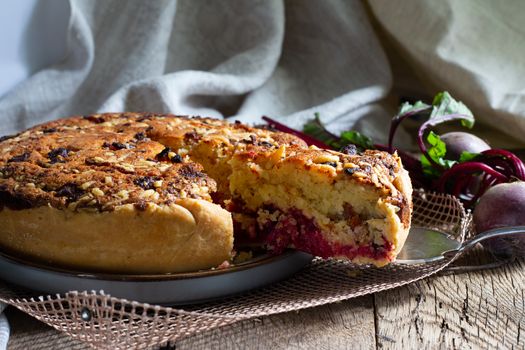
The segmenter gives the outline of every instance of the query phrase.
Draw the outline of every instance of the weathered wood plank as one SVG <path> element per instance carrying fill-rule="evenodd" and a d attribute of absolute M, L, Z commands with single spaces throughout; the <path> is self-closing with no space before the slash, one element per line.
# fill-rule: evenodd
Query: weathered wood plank
<path fill-rule="evenodd" d="M 376 349 L 373 301 L 373 296 L 366 296 L 343 302 L 310 309 L 241 322 L 232 326 L 182 340 L 174 344 L 176 349 L 313 349 L 317 350 L 330 349 Z"/>
<path fill-rule="evenodd" d="M 447 276 L 437 276 L 407 286 L 384 292 L 375 295 L 376 318 L 378 347 L 389 349 L 429 348 L 463 349 L 480 348 L 525 348 L 525 336 L 523 332 L 525 325 L 525 266 L 522 260 L 508 266 L 498 269 Z"/>

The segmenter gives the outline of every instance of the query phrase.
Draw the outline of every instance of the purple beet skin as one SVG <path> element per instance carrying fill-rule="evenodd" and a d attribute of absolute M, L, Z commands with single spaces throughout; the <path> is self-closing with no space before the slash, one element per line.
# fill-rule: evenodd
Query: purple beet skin
<path fill-rule="evenodd" d="M 473 213 L 473 218 L 476 230 L 479 233 L 495 228 L 508 226 L 525 225 L 525 182 L 521 181 L 499 184 L 486 191 L 481 197 Z M 521 256 L 525 255 L 525 234 L 515 236 L 508 238 L 498 238 L 489 240 L 484 242 L 484 246 L 497 256 L 502 256 L 517 255 Z"/>
<path fill-rule="evenodd" d="M 462 152 L 466 151 L 472 153 L 480 153 L 491 148 L 485 141 L 478 137 L 470 133 L 464 132 L 450 132 L 444 134 L 440 137 L 442 141 L 446 143 L 447 150 L 446 159 L 458 160 L 460 157 Z"/>

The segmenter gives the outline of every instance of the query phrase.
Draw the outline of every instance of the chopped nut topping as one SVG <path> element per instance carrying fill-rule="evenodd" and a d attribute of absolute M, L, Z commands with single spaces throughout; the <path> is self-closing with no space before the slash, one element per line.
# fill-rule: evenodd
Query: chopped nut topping
<path fill-rule="evenodd" d="M 319 164 L 331 163 L 332 162 L 336 163 L 339 161 L 339 157 L 337 155 L 327 154 L 323 154 L 323 155 L 316 157 L 313 161 L 314 163 Z"/>
<path fill-rule="evenodd" d="M 150 168 L 154 166 L 155 166 L 156 162 L 145 160 L 140 160 L 135 164 L 135 168 L 139 167 L 144 168 Z"/>
<path fill-rule="evenodd" d="M 122 190 L 117 193 L 117 196 L 123 200 L 125 200 L 129 199 L 129 192 L 126 190 Z"/>
<path fill-rule="evenodd" d="M 91 186 L 96 182 L 94 181 L 89 181 L 87 182 L 86 182 L 80 185 L 80 188 L 84 190 L 88 189 Z"/>
<path fill-rule="evenodd" d="M 104 196 L 104 192 L 100 189 L 97 187 L 96 187 L 92 189 L 91 192 L 92 193 L 96 196 Z"/>
<path fill-rule="evenodd" d="M 162 187 L 163 182 L 162 180 L 158 180 L 154 182 L 154 187 L 158 188 Z"/>
<path fill-rule="evenodd" d="M 160 164 L 158 167 L 161 172 L 164 172 L 168 170 L 171 166 L 172 165 L 166 164 Z"/>
<path fill-rule="evenodd" d="M 355 176 L 361 178 L 366 178 L 367 176 L 367 174 L 363 172 L 359 171 L 357 171 L 352 174 Z M 350 169 L 349 167 L 348 169 Z"/>
<path fill-rule="evenodd" d="M 136 170 L 135 169 L 133 165 L 126 163 L 120 163 L 122 164 L 117 164 L 116 167 L 117 168 L 125 172 L 132 173 Z"/>
<path fill-rule="evenodd" d="M 140 196 L 142 198 L 147 198 L 151 197 L 154 193 L 156 193 L 154 189 L 151 189 L 147 190 L 141 193 Z"/>
<path fill-rule="evenodd" d="M 371 178 L 371 180 L 374 184 L 379 185 L 379 179 L 377 174 L 376 173 L 372 173 Z"/>
<path fill-rule="evenodd" d="M 92 158 L 86 159 L 86 163 L 89 164 L 102 165 L 110 163 L 106 160 L 98 156 Z"/>

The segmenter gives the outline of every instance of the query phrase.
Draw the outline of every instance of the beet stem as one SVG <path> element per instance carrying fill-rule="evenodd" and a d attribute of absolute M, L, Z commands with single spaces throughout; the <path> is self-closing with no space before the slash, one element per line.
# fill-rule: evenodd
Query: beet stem
<path fill-rule="evenodd" d="M 394 150 L 393 145 L 393 140 L 398 127 L 403 120 L 407 118 L 418 114 L 431 109 L 433 107 L 431 106 L 427 106 L 416 109 L 415 109 L 410 112 L 401 115 L 397 115 L 393 118 L 392 118 L 389 132 L 388 147 L 388 152 L 392 154 Z"/>
<path fill-rule="evenodd" d="M 488 149 L 490 150 L 483 151 L 482 154 L 489 157 L 502 157 L 508 160 L 512 165 L 514 169 L 516 177 L 521 180 L 525 182 L 525 165 L 521 159 L 511 152 L 506 150 L 500 149 Z"/>
<path fill-rule="evenodd" d="M 445 186 L 447 181 L 452 177 L 458 174 L 462 176 L 466 176 L 469 174 L 477 172 L 484 172 L 494 177 L 499 181 L 503 182 L 507 182 L 508 178 L 503 174 L 494 169 L 485 163 L 471 161 L 473 162 L 468 162 L 456 164 L 451 168 L 445 171 L 440 178 L 437 187 L 442 192 L 446 192 Z"/>

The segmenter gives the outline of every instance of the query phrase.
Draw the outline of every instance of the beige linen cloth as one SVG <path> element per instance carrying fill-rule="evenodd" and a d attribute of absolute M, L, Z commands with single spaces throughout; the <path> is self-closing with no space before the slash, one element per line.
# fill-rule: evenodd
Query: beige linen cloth
<path fill-rule="evenodd" d="M 525 2 L 517 0 L 501 3 L 488 0 L 436 1 L 407 0 L 331 1 L 230 0 L 226 1 L 81 1 L 71 0 L 66 54 L 62 61 L 38 72 L 0 99 L 0 134 L 8 134 L 50 119 L 76 114 L 112 111 L 149 111 L 237 118 L 247 122 L 257 122 L 263 113 L 298 128 L 317 111 L 333 132 L 355 127 L 384 142 L 389 120 L 398 101 L 384 99 L 389 95 L 430 98 L 435 92 L 446 89 L 469 105 L 474 111 L 478 121 L 504 134 L 506 143 L 517 143 L 525 129 L 525 104 L 522 81 L 525 71 L 524 33 Z M 408 142 L 408 134 L 400 134 L 399 143 Z"/>
<path fill-rule="evenodd" d="M 472 108 L 485 137 L 501 146 L 523 146 L 522 136 L 525 131 L 525 48 L 525 1 L 457 0 L 425 1 L 418 0 L 324 1 L 240 0 L 216 1 L 188 0 L 182 1 L 160 0 L 153 1 L 69 0 L 70 15 L 65 58 L 38 72 L 0 98 L 0 135 L 11 134 L 38 123 L 61 117 L 99 112 L 141 111 L 236 118 L 249 123 L 258 123 L 261 115 L 267 115 L 299 129 L 316 111 L 333 132 L 356 128 L 374 137 L 377 142 L 385 142 L 389 120 L 395 111 L 399 96 L 430 98 L 438 91 L 447 90 Z M 398 145 L 408 145 L 413 138 L 403 131 L 399 134 Z"/>

